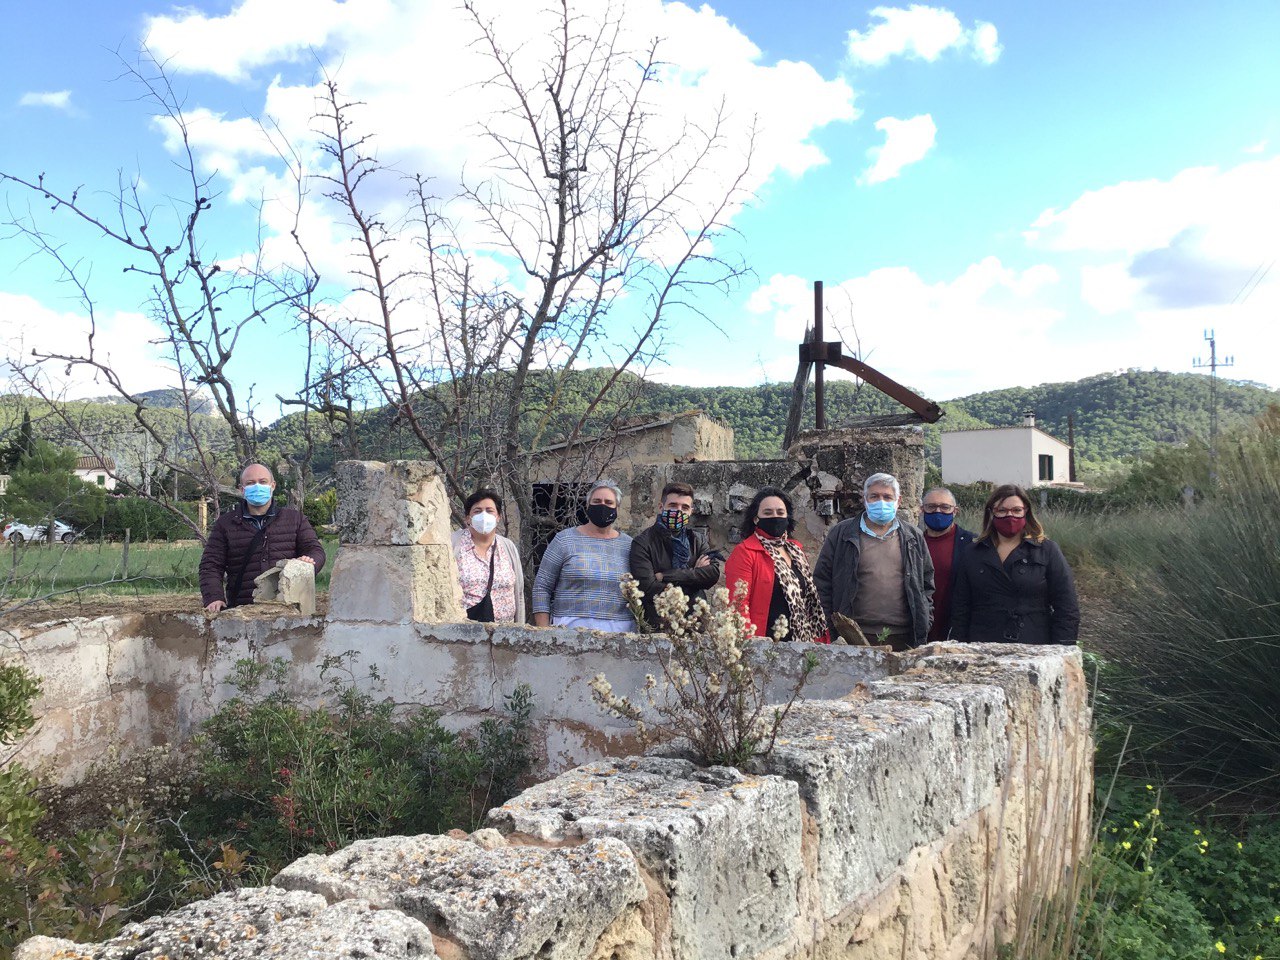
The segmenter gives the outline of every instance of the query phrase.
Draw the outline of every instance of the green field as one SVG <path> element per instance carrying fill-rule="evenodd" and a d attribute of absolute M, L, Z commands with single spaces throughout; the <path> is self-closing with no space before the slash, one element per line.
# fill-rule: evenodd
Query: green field
<path fill-rule="evenodd" d="M 46 596 L 72 595 L 79 592 L 119 595 L 198 592 L 198 568 L 202 547 L 197 541 L 172 543 L 135 543 L 129 545 L 127 557 L 122 543 L 94 543 L 6 546 L 0 552 L 0 598 L 3 602 Z M 324 543 L 328 560 L 317 579 L 317 589 L 328 590 L 330 569 L 338 547 L 335 539 Z"/>

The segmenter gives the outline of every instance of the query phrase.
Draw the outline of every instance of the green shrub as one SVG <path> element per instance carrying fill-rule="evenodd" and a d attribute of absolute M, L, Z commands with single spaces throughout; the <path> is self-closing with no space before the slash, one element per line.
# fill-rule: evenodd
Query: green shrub
<path fill-rule="evenodd" d="M 1155 960 L 1163 958 L 1280 956 L 1280 823 L 1266 818 L 1243 822 L 1193 815 L 1171 795 L 1139 780 L 1119 778 L 1102 814 L 1091 870 L 1091 895 L 1083 910 L 1078 956 L 1083 960 Z"/>
<path fill-rule="evenodd" d="M 196 746 L 197 777 L 201 785 L 193 797 L 187 826 L 209 844 L 229 843 L 277 869 L 304 853 L 333 850 L 361 838 L 404 833 L 440 832 L 455 827 L 474 830 L 489 807 L 509 799 L 532 764 L 527 734 L 532 701 L 527 688 L 521 687 L 507 699 L 508 711 L 504 720 L 486 720 L 472 734 L 447 731 L 436 712 L 422 708 L 398 718 L 393 702 L 378 700 L 359 689 L 351 672 L 354 653 L 328 659 L 321 670 L 331 693 L 323 707 L 303 707 L 285 691 L 286 663 L 279 659 L 269 662 L 239 661 L 233 683 L 239 692 L 206 723 Z"/>
<path fill-rule="evenodd" d="M 80 940 L 96 940 L 113 934 L 124 924 L 172 903 L 172 892 L 181 885 L 182 865 L 175 853 L 165 848 L 162 833 L 152 824 L 149 810 L 133 802 L 102 812 L 93 826 L 49 840 L 45 835 L 52 821 L 41 801 L 37 777 L 20 765 L 12 762 L 0 772 L 0 955 L 7 955 L 19 943 L 36 934 L 67 936 Z M 23 667 L 0 666 L 0 742 L 11 743 L 32 725 L 31 703 L 40 686 Z"/>
<path fill-rule="evenodd" d="M 398 718 L 393 705 L 360 691 L 350 670 L 354 654 L 329 659 L 321 673 L 329 680 L 330 705 L 309 709 L 285 693 L 286 663 L 237 663 L 236 684 L 240 694 L 214 714 L 189 757 L 161 748 L 100 760 L 75 786 L 44 785 L 17 763 L 0 770 L 0 957 L 32 935 L 66 936 L 85 943 L 112 937 L 125 923 L 245 884 L 259 884 L 301 853 L 332 850 L 361 837 L 476 828 L 487 810 L 512 796 L 533 762 L 528 738 L 532 702 L 527 686 L 507 697 L 506 716 L 487 720 L 465 735 L 446 730 L 435 712 L 420 709 Z M 40 684 L 22 667 L 0 666 L 0 743 L 13 743 L 33 723 L 31 704 Z"/>
<path fill-rule="evenodd" d="M 100 521 L 84 530 L 85 536 L 94 539 L 121 540 L 128 528 L 132 541 L 193 539 L 197 536 L 194 526 L 185 522 L 160 503 L 138 496 L 107 497 L 105 508 Z M 194 522 L 197 516 L 198 506 L 189 502 L 175 505 L 181 514 Z"/>
<path fill-rule="evenodd" d="M 333 488 L 315 496 L 305 498 L 303 502 L 303 512 L 308 521 L 316 528 L 334 523 L 337 507 L 337 492 Z"/>

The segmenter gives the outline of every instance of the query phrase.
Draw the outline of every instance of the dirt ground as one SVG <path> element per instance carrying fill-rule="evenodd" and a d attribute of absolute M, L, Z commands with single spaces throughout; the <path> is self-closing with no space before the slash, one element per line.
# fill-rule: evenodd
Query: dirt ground
<path fill-rule="evenodd" d="M 101 594 L 86 594 L 35 601 L 15 601 L 0 607 L 0 628 L 10 628 L 33 623 L 82 617 L 88 618 L 136 613 L 145 614 L 195 614 L 203 612 L 197 594 L 174 594 L 154 593 L 125 596 Z M 281 615 L 282 607 L 271 604 L 238 608 L 219 615 L 241 619 L 268 619 Z M 325 616 L 328 608 L 328 594 L 322 593 L 317 596 L 317 616 Z"/>

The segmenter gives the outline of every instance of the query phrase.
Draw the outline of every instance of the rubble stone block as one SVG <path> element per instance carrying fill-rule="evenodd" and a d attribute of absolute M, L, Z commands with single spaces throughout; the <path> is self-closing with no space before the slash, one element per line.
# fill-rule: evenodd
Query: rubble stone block
<path fill-rule="evenodd" d="M 448 546 L 432 544 L 400 547 L 344 545 L 334 562 L 330 583 L 329 619 L 391 623 L 464 621 L 461 589 L 451 551 Z"/>
<path fill-rule="evenodd" d="M 77 956 L 77 944 L 70 940 L 44 936 L 34 936 L 17 946 L 12 956 L 13 960 L 55 960 L 60 957 L 69 960 Z"/>
<path fill-rule="evenodd" d="M 675 960 L 746 960 L 787 941 L 796 918 L 802 866 L 801 844 L 802 812 L 796 784 L 776 777 L 747 775 L 726 767 L 700 768 L 685 760 L 634 757 L 612 762 L 603 761 L 583 766 L 524 792 L 488 815 L 492 825 L 509 834 L 524 834 L 550 843 L 612 836 L 626 843 L 658 888 L 669 899 L 672 949 Z"/>
<path fill-rule="evenodd" d="M 589 957 L 602 933 L 630 906 L 647 895 L 634 857 L 624 844 L 614 839 L 593 840 L 579 846 L 555 849 L 499 844 L 488 830 L 478 841 L 439 836 L 396 837 L 359 841 L 331 856 L 309 855 L 289 866 L 274 879 L 278 886 L 317 893 L 332 902 L 357 898 L 398 910 L 430 925 L 476 960 L 575 960 Z"/>
<path fill-rule="evenodd" d="M 765 770 L 796 781 L 818 829 L 817 883 L 825 917 L 830 918 L 878 889 L 904 862 L 913 849 L 930 843 L 993 799 L 998 781 L 994 771 L 1003 767 L 1006 744 L 993 731 L 970 740 L 957 736 L 954 710 L 933 702 L 862 701 L 808 701 L 795 705 L 786 720 L 772 754 L 762 762 Z M 972 771 L 975 767 L 989 771 L 978 789 Z"/>
<path fill-rule="evenodd" d="M 336 518 L 341 543 L 386 546 L 405 546 L 419 544 L 448 544 L 451 531 L 449 500 L 443 479 L 434 463 L 402 460 L 386 463 L 371 461 L 341 461 L 335 468 L 338 503 Z"/>
<path fill-rule="evenodd" d="M 316 610 L 315 571 L 314 564 L 294 558 L 278 561 L 276 565 L 255 577 L 254 603 L 273 602 L 291 605 L 305 616 L 312 616 Z"/>
<path fill-rule="evenodd" d="M 432 936 L 427 926 L 396 911 L 374 909 L 365 901 L 352 901 L 330 908 L 322 897 L 309 893 L 266 887 L 237 890 L 183 907 L 165 916 L 127 925 L 117 936 L 101 944 L 82 945 L 48 956 L 62 960 L 192 960 L 207 958 L 223 960 L 255 960 L 266 957 L 287 960 L 310 958 L 385 958 L 389 960 L 436 957 Z M 45 955 L 28 953 L 28 960 Z"/>

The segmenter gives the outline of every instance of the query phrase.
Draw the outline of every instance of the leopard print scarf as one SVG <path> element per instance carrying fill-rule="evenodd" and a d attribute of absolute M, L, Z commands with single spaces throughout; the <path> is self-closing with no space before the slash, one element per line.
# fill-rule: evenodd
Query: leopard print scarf
<path fill-rule="evenodd" d="M 786 545 L 795 560 L 799 575 L 783 552 L 783 540 L 763 537 L 757 533 L 757 538 L 762 544 L 772 560 L 777 580 L 781 586 L 789 608 L 788 620 L 790 628 L 786 639 L 797 642 L 816 642 L 826 631 L 826 620 L 803 549 L 797 542 L 787 540 Z"/>

